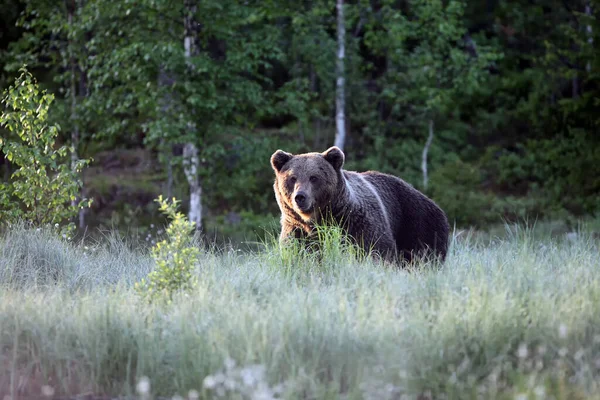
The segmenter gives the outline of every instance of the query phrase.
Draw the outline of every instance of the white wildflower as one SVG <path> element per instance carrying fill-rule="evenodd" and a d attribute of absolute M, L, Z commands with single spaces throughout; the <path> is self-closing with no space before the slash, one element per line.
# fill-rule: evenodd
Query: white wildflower
<path fill-rule="evenodd" d="M 545 398 L 545 388 L 542 386 L 536 386 L 534 390 L 534 393 L 537 398 Z"/>
<path fill-rule="evenodd" d="M 43 396 L 47 397 L 51 397 L 53 396 L 55 392 L 54 388 L 48 385 L 43 385 L 41 388 L 41 392 Z"/>
<path fill-rule="evenodd" d="M 559 337 L 564 339 L 565 338 L 566 338 L 568 333 L 568 329 L 567 326 L 561 323 L 559 327 Z"/>
<path fill-rule="evenodd" d="M 227 357 L 224 362 L 225 368 L 229 371 L 236 367 L 236 361 L 229 357 Z"/>
<path fill-rule="evenodd" d="M 223 373 L 219 373 L 214 376 L 215 381 L 219 384 L 219 385 L 224 383 L 226 379 L 226 377 Z"/>
<path fill-rule="evenodd" d="M 236 388 L 236 383 L 234 379 L 227 377 L 229 378 L 226 378 L 223 384 L 224 387 L 229 391 L 234 391 Z"/>
<path fill-rule="evenodd" d="M 142 376 L 138 382 L 136 386 L 137 393 L 138 392 L 141 396 L 146 395 L 150 393 L 150 381 L 148 377 L 144 376 Z"/>
<path fill-rule="evenodd" d="M 518 357 L 521 359 L 523 359 L 527 357 L 528 355 L 528 348 L 526 344 L 525 343 L 521 343 L 519 347 L 517 353 Z"/>
<path fill-rule="evenodd" d="M 240 374 L 242 379 L 243 384 L 248 387 L 256 386 L 257 380 L 254 375 L 253 371 L 247 368 L 246 368 L 239 372 L 241 373 Z"/>
<path fill-rule="evenodd" d="M 216 379 L 211 375 L 209 375 L 205 377 L 203 381 L 203 387 L 210 390 L 214 389 L 216 387 L 217 383 Z"/>
<path fill-rule="evenodd" d="M 565 357 L 568 353 L 568 349 L 564 347 L 562 347 L 558 352 L 559 356 L 561 357 Z"/>
<path fill-rule="evenodd" d="M 259 389 L 253 392 L 251 398 L 253 400 L 274 400 L 275 398 L 273 394 L 270 389 L 266 385 L 262 385 Z"/>

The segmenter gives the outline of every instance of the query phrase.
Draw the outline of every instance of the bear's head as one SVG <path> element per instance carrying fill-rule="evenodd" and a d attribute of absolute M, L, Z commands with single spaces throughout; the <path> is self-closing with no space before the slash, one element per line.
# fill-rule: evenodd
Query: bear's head
<path fill-rule="evenodd" d="M 290 207 L 306 221 L 314 219 L 318 210 L 324 210 L 338 194 L 342 178 L 341 170 L 344 163 L 344 153 L 337 147 L 333 146 L 322 153 L 314 152 L 294 155 L 278 149 L 271 157 L 271 164 L 276 176 L 274 187 L 279 196 L 278 200 Z"/>

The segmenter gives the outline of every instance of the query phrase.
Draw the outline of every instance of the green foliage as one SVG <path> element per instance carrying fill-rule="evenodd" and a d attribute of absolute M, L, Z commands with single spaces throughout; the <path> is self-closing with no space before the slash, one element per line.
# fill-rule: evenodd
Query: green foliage
<path fill-rule="evenodd" d="M 168 302 L 172 301 L 173 295 L 178 292 L 191 290 L 195 285 L 194 271 L 199 259 L 200 251 L 193 240 L 194 224 L 188 221 L 185 215 L 177 210 L 178 202 L 174 197 L 170 204 L 160 196 L 156 200 L 160 206 L 159 210 L 171 220 L 166 230 L 166 238 L 154 246 L 151 253 L 156 265 L 155 270 L 149 273 L 147 278 L 136 284 L 136 289 L 141 296 L 149 301 L 157 301 L 164 300 Z"/>
<path fill-rule="evenodd" d="M 482 183 L 481 171 L 474 166 L 458 160 L 454 162 L 449 162 L 434 171 L 430 178 L 430 195 L 446 213 L 451 224 L 455 222 L 460 226 L 491 222 L 499 220 L 500 215 L 495 213 L 493 205 L 497 201 L 493 195 L 484 193 L 478 189 Z"/>
<path fill-rule="evenodd" d="M 33 76 L 23 67 L 20 75 L 4 94 L 2 102 L 5 108 L 0 117 L 0 124 L 20 139 L 19 141 L 0 138 L 0 149 L 9 161 L 19 167 L 13 172 L 10 182 L 0 185 L 0 220 L 5 223 L 14 223 L 19 220 L 25 220 L 37 226 L 49 224 L 53 225 L 64 224 L 65 231 L 70 233 L 74 228 L 73 222 L 68 222 L 77 215 L 79 209 L 87 207 L 92 203 L 89 199 L 75 200 L 81 186 L 81 181 L 78 175 L 90 160 L 79 160 L 70 166 L 68 157 L 73 149 L 66 146 L 56 147 L 56 140 L 60 126 L 47 124 L 48 114 L 54 95 L 40 90 Z"/>
<path fill-rule="evenodd" d="M 237 243 L 258 240 L 262 240 L 278 218 L 279 209 L 276 204 L 273 189 L 274 175 L 268 161 L 274 150 L 280 147 L 292 152 L 310 151 L 310 149 L 300 143 L 291 141 L 296 134 L 293 129 L 285 130 L 252 132 L 244 131 L 234 131 L 220 137 L 218 143 L 221 151 L 212 155 L 211 167 L 201 171 L 204 192 L 211 194 L 205 198 L 204 205 L 211 211 L 205 220 L 205 231 L 209 234 L 215 233 Z"/>
<path fill-rule="evenodd" d="M 348 169 L 374 169 L 396 174 L 422 190 L 421 153 L 426 142 L 429 122 L 433 121 L 435 135 L 428 154 L 431 191 L 458 223 L 483 225 L 504 217 L 585 215 L 599 212 L 600 142 L 597 133 L 600 122 L 598 115 L 600 52 L 599 1 L 516 0 L 511 2 L 423 1 L 345 1 L 346 42 L 345 65 Z M 191 58 L 185 58 L 183 16 L 189 3 L 162 0 L 61 2 L 25 0 L 17 4 L 5 3 L 2 22 L 17 26 L 0 39 L 0 56 L 6 77 L 25 63 L 39 71 L 38 78 L 57 96 L 49 122 L 60 121 L 64 137 L 76 128 L 80 134 L 78 153 L 137 146 L 155 150 L 162 166 L 174 166 L 176 193 L 186 193 L 179 152 L 182 143 L 193 141 L 199 149 L 199 171 L 207 226 L 233 238 L 262 228 L 258 225 L 277 214 L 267 158 L 277 147 L 317 152 L 332 144 L 334 135 L 337 36 L 335 3 L 320 0 L 309 2 L 282 0 L 241 4 L 234 0 L 196 2 L 197 41 Z M 227 225 L 225 214 L 243 215 L 243 223 Z M 0 158 L 1 170 L 12 171 Z"/>
<path fill-rule="evenodd" d="M 269 166 L 269 159 L 276 148 L 283 146 L 290 151 L 295 152 L 301 147 L 296 144 L 288 144 L 290 135 L 285 132 L 275 132 L 271 135 L 265 133 L 263 137 L 252 138 L 241 136 L 244 134 L 223 135 L 219 142 L 222 151 L 212 157 L 214 161 L 210 169 L 202 172 L 203 181 L 205 186 L 212 194 L 207 202 L 214 210 L 218 209 L 218 204 L 232 204 L 231 210 L 250 209 L 259 214 L 264 214 L 277 210 L 277 205 L 273 203 L 274 195 L 272 188 L 274 177 L 273 171 Z M 221 179 L 225 175 L 229 179 Z"/>
<path fill-rule="evenodd" d="M 480 166 L 498 197 L 511 198 L 520 204 L 521 212 L 564 218 L 597 213 L 600 208 L 598 200 L 600 168 L 597 161 L 600 154 L 600 144 L 598 140 L 597 85 L 598 68 L 597 33 L 600 28 L 597 17 L 598 1 L 568 3 L 549 1 L 532 5 L 528 2 L 517 1 L 510 4 L 500 3 L 495 12 L 498 22 L 498 42 L 504 49 L 505 58 L 498 62 L 499 74 L 473 98 L 476 105 L 486 103 L 493 105 L 477 112 L 476 129 L 480 134 L 478 147 L 485 149 L 479 157 Z M 591 7 L 587 12 L 586 5 Z"/>
<path fill-rule="evenodd" d="M 525 197 L 511 195 L 499 196 L 489 189 L 485 190 L 485 179 L 484 172 L 480 166 L 457 160 L 444 164 L 435 170 L 430 177 L 430 186 L 428 193 L 446 213 L 451 223 L 459 227 L 472 226 L 482 227 L 492 225 L 501 221 L 521 221 L 529 219 L 533 220 L 546 217 L 564 219 L 567 215 L 556 201 L 537 191 L 533 191 L 529 196 Z"/>
<path fill-rule="evenodd" d="M 600 191 L 600 168 L 597 162 L 600 158 L 600 145 L 596 144 L 597 140 L 582 129 L 573 129 L 563 137 L 532 139 L 519 145 L 516 151 L 512 152 L 504 151 L 498 159 L 497 168 L 497 179 L 499 184 L 516 191 L 523 187 L 527 187 L 530 194 L 540 194 L 547 199 L 547 212 L 564 210 L 576 215 L 588 215 L 600 209 L 600 204 L 597 195 Z"/>

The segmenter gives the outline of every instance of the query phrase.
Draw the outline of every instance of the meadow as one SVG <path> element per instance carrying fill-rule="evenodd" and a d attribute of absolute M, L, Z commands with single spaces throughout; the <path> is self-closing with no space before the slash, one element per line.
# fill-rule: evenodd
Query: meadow
<path fill-rule="evenodd" d="M 450 256 L 442 267 L 425 264 L 401 271 L 362 257 L 332 240 L 320 262 L 309 255 L 282 253 L 272 241 L 253 252 L 201 245 L 201 259 L 194 269 L 198 284 L 191 292 L 177 294 L 169 304 L 143 302 L 132 287 L 155 266 L 148 249 L 111 232 L 95 242 L 70 242 L 46 230 L 14 226 L 0 236 L 0 398 L 47 399 L 82 395 L 94 397 L 275 399 L 600 399 L 600 241 L 585 230 L 555 237 L 518 225 L 506 225 L 501 235 L 478 235 L 453 232 Z"/>

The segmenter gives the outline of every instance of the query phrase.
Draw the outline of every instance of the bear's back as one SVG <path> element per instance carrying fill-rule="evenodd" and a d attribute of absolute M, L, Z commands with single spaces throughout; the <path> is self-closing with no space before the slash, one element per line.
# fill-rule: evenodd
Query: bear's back
<path fill-rule="evenodd" d="M 405 252 L 411 249 L 421 250 L 425 247 L 433 247 L 444 259 L 446 254 L 449 229 L 449 225 L 445 214 L 434 201 L 430 199 L 407 182 L 396 176 L 375 171 L 368 171 L 360 173 L 356 173 L 376 190 L 386 209 L 387 215 L 392 233 L 399 251 Z"/>

